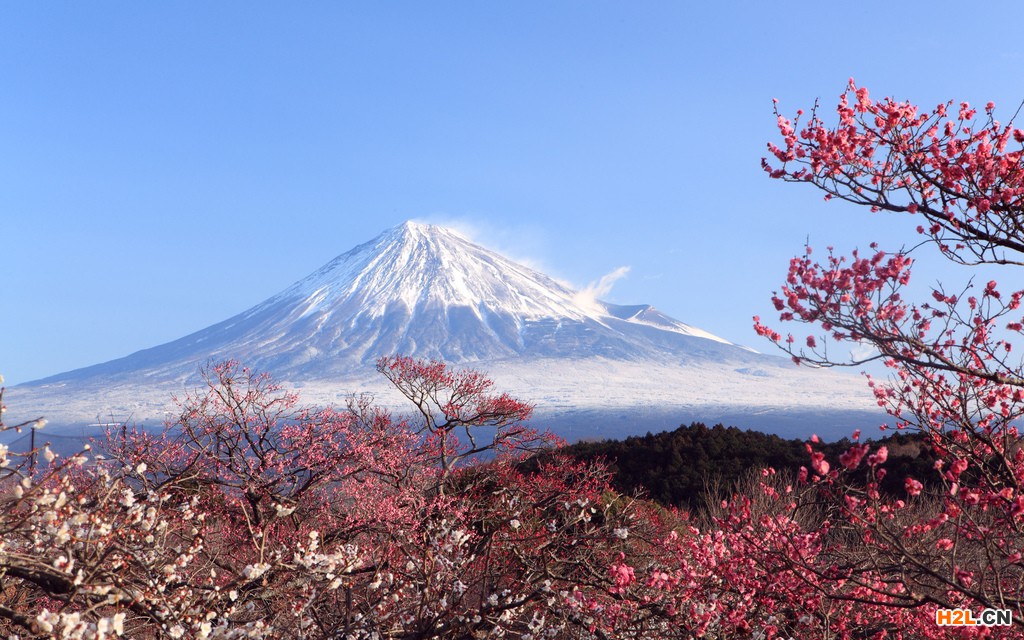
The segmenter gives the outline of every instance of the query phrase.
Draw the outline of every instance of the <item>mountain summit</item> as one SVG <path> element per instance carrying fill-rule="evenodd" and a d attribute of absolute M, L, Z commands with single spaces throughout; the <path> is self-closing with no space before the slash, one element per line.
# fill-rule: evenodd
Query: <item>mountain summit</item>
<path fill-rule="evenodd" d="M 31 415 L 46 415 L 55 426 L 100 422 L 161 420 L 174 410 L 170 398 L 194 383 L 200 367 L 212 360 L 234 359 L 298 388 L 309 403 L 336 403 L 355 391 L 389 392 L 372 367 L 380 356 L 400 354 L 471 366 L 488 372 L 501 388 L 537 403 L 537 418 L 573 437 L 632 433 L 645 428 L 665 429 L 690 420 L 721 421 L 788 434 L 810 429 L 823 433 L 822 415 L 835 426 L 837 410 L 857 412 L 857 421 L 874 405 L 862 381 L 852 377 L 794 367 L 784 358 L 759 354 L 667 316 L 648 305 L 623 306 L 606 303 L 475 244 L 451 229 L 408 221 L 343 254 L 276 295 L 231 318 L 180 339 L 118 359 L 14 387 L 9 403 Z"/>
<path fill-rule="evenodd" d="M 285 379 L 328 376 L 349 373 L 354 365 L 372 364 L 383 355 L 403 354 L 458 364 L 526 357 L 577 358 L 601 356 L 616 360 L 633 360 L 683 353 L 702 358 L 742 357 L 749 353 L 715 336 L 672 319 L 649 306 L 619 306 L 593 300 L 543 274 L 479 246 L 451 229 L 408 221 L 343 254 L 275 296 L 232 318 L 180 339 L 116 360 L 54 377 L 59 379 L 106 375 L 139 375 L 158 378 L 190 376 L 207 359 L 236 359 Z"/>

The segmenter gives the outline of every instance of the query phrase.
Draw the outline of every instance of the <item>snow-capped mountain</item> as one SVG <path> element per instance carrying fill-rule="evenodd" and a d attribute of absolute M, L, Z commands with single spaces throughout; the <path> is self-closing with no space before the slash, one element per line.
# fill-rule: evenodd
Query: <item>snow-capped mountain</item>
<path fill-rule="evenodd" d="M 522 357 L 574 358 L 600 356 L 616 360 L 640 360 L 674 353 L 690 358 L 746 357 L 749 353 L 720 338 L 670 318 L 647 305 L 617 306 L 590 299 L 543 274 L 494 253 L 441 226 L 407 222 L 343 254 L 275 296 L 232 318 L 180 339 L 116 360 L 45 379 L 50 382 L 105 376 L 146 376 L 152 379 L 183 378 L 194 374 L 198 365 L 210 359 L 236 359 L 285 379 L 331 376 L 350 372 L 355 364 L 373 364 L 380 356 L 398 353 L 459 364 Z"/>
<path fill-rule="evenodd" d="M 457 232 L 440 226 L 407 222 L 343 254 L 275 296 L 231 318 L 183 338 L 115 360 L 18 386 L 11 401 L 24 399 L 30 412 L 56 414 L 60 424 L 96 420 L 96 416 L 131 416 L 145 420 L 164 416 L 170 396 L 194 381 L 199 367 L 211 360 L 235 359 L 301 388 L 307 401 L 336 402 L 341 395 L 365 389 L 382 391 L 372 365 L 382 355 L 405 354 L 488 370 L 500 385 L 538 403 L 538 414 L 587 416 L 591 410 L 630 409 L 624 416 L 667 412 L 665 428 L 683 421 L 785 410 L 813 411 L 827 407 L 869 408 L 862 381 L 824 372 L 799 371 L 783 358 L 762 355 L 671 318 L 647 305 L 622 306 L 605 303 L 469 241 Z"/>

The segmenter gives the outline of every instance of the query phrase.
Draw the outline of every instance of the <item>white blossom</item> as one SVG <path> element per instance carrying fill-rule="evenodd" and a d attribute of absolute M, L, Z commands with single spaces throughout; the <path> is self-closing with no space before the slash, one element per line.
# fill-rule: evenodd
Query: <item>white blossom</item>
<path fill-rule="evenodd" d="M 254 565 L 247 565 L 242 572 L 244 577 L 249 580 L 254 580 L 260 577 L 270 569 L 270 565 L 265 563 L 258 563 Z"/>

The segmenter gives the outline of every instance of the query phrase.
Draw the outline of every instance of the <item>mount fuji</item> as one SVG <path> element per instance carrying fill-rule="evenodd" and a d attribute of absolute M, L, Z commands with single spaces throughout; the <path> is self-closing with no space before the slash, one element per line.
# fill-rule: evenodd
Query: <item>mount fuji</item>
<path fill-rule="evenodd" d="M 371 391 L 385 403 L 396 400 L 373 370 L 375 361 L 383 355 L 402 354 L 476 368 L 489 373 L 501 388 L 537 404 L 537 421 L 571 438 L 612 436 L 673 427 L 690 420 L 721 421 L 790 435 L 847 431 L 883 420 L 862 380 L 852 376 L 796 367 L 784 358 L 760 354 L 674 319 L 647 305 L 611 305 L 479 246 L 452 229 L 409 221 L 343 254 L 280 293 L 231 318 L 180 339 L 120 358 L 14 387 L 7 398 L 13 412 L 47 416 L 52 424 L 66 426 L 128 419 L 148 425 L 160 422 L 175 411 L 170 399 L 196 384 L 198 368 L 212 360 L 236 359 L 297 389 L 306 402 L 337 403 L 354 392 Z"/>

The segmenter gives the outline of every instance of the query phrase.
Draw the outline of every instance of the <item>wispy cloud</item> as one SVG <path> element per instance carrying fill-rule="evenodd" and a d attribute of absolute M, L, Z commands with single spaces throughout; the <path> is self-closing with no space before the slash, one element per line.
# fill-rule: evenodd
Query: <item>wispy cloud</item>
<path fill-rule="evenodd" d="M 626 276 L 630 270 L 630 266 L 621 266 L 604 275 L 597 281 L 591 283 L 576 294 L 574 301 L 580 306 L 595 312 L 599 312 L 600 308 L 597 303 L 598 300 L 608 295 L 612 289 L 616 281 Z"/>

